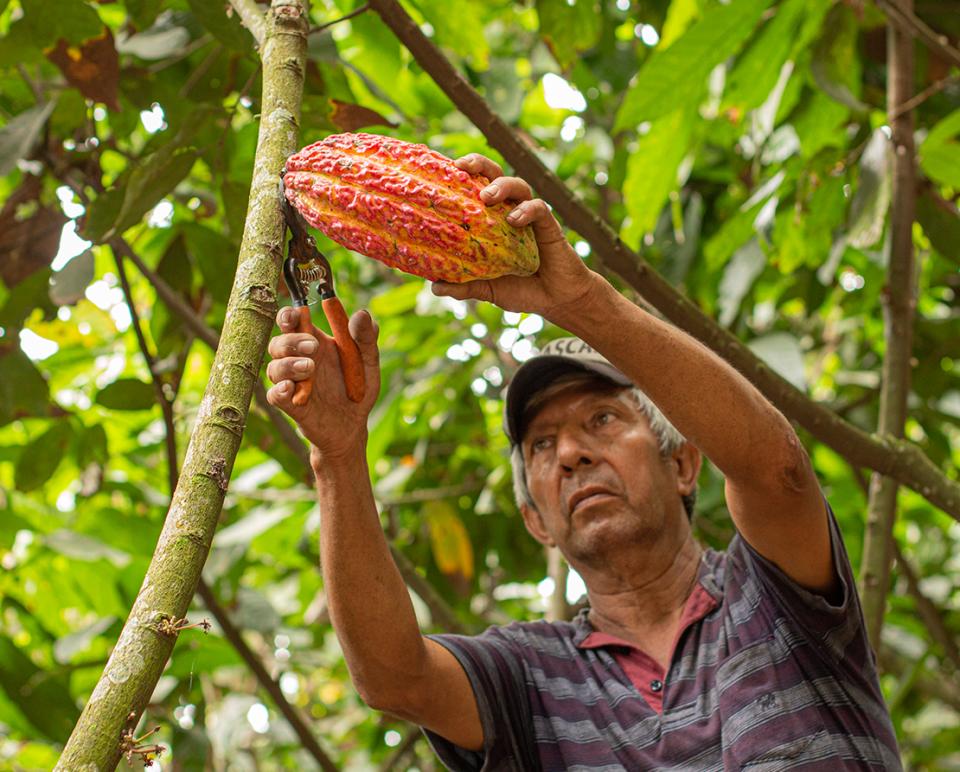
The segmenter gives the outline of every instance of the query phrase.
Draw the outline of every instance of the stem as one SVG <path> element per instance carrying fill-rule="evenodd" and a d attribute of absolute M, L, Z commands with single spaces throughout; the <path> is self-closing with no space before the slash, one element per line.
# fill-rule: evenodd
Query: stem
<path fill-rule="evenodd" d="M 559 550 L 555 547 L 546 548 L 547 558 L 548 576 L 554 580 L 554 587 L 548 602 L 546 617 L 547 621 L 568 621 L 570 617 L 570 608 L 566 600 L 566 586 L 569 569 L 567 564 Z"/>
<path fill-rule="evenodd" d="M 888 475 L 914 490 L 953 517 L 960 520 L 960 483 L 950 480 L 914 444 L 888 436 L 870 436 L 812 400 L 775 372 L 732 334 L 705 315 L 690 300 L 679 293 L 645 261 L 622 243 L 610 226 L 585 207 L 555 174 L 538 159 L 514 130 L 502 121 L 423 33 L 396 0 L 373 0 L 369 3 L 456 106 L 478 127 L 492 147 L 498 150 L 519 175 L 531 183 L 567 224 L 593 246 L 593 254 L 647 299 L 664 317 L 718 353 L 749 379 L 780 411 L 806 429 L 810 434 L 853 463 Z"/>
<path fill-rule="evenodd" d="M 182 619 L 190 604 L 214 534 L 273 321 L 284 230 L 277 179 L 286 158 L 296 149 L 306 50 L 306 13 L 299 0 L 273 0 L 262 47 L 264 67 L 263 106 L 247 219 L 223 333 L 171 505 L 147 574 L 119 639 L 57 765 L 58 770 L 87 768 L 114 769 L 120 758 L 123 735 L 130 714 L 139 717 L 155 687 L 175 643 L 175 636 L 158 634 L 157 625 L 164 618 Z"/>
<path fill-rule="evenodd" d="M 916 190 L 912 111 L 906 110 L 890 121 L 894 151 L 887 286 L 882 294 L 886 350 L 883 363 L 878 434 L 903 438 L 910 387 L 913 323 L 916 304 L 914 255 L 912 233 L 916 204 Z M 879 649 L 893 554 L 893 528 L 896 516 L 898 481 L 875 473 L 871 481 L 861 576 L 861 599 L 869 637 L 875 652 Z M 888 69 L 887 102 L 891 113 L 907 101 L 914 85 L 913 38 L 892 22 L 887 29 Z M 912 0 L 899 0 L 898 8 L 912 14 Z"/>
<path fill-rule="evenodd" d="M 367 3 L 332 21 L 320 25 L 310 30 L 310 35 L 321 32 L 326 29 L 347 20 L 355 17 L 365 12 L 370 9 L 369 3 Z"/>

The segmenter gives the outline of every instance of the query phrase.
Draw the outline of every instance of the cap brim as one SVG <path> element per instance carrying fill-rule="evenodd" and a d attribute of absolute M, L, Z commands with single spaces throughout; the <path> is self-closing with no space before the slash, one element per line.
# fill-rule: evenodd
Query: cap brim
<path fill-rule="evenodd" d="M 546 355 L 537 357 L 528 361 L 517 371 L 507 389 L 505 396 L 504 429 L 512 444 L 518 444 L 524 430 L 523 415 L 527 404 L 532 396 L 542 390 L 559 377 L 570 372 L 580 372 L 597 374 L 608 379 L 616 384 L 626 386 L 631 384 L 630 380 L 620 371 L 606 362 L 577 360 L 570 357 Z"/>

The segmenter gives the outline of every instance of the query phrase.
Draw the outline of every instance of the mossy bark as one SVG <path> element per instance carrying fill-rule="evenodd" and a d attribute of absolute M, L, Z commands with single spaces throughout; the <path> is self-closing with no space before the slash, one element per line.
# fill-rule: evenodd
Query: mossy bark
<path fill-rule="evenodd" d="M 57 770 L 114 770 L 123 752 L 123 733 L 135 724 L 151 695 L 175 644 L 176 635 L 170 623 L 183 618 L 193 597 L 209 551 L 244 428 L 247 413 L 274 320 L 285 229 L 280 206 L 280 172 L 287 157 L 297 149 L 299 121 L 307 43 L 307 14 L 300 0 L 273 0 L 267 19 L 261 52 L 263 63 L 263 98 L 260 129 L 247 215 L 234 284 L 219 345 L 175 492 L 151 564 L 119 639 L 58 763 Z"/>

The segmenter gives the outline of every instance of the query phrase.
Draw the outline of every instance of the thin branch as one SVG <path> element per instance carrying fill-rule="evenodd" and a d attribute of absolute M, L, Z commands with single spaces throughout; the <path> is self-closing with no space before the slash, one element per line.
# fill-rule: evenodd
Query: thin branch
<path fill-rule="evenodd" d="M 903 438 L 911 383 L 914 315 L 916 307 L 915 264 L 912 232 L 916 208 L 916 181 L 913 115 L 911 111 L 903 111 L 891 124 L 893 155 L 888 272 L 886 285 L 881 295 L 884 314 L 885 351 L 882 368 L 878 429 L 879 435 Z M 875 651 L 879 649 L 893 556 L 893 531 L 897 510 L 898 480 L 874 473 L 870 488 L 861 572 L 861 600 L 869 637 Z M 904 104 L 912 90 L 914 77 L 914 40 L 903 29 L 891 23 L 887 30 L 888 73 L 887 102 L 890 107 Z M 912 14 L 912 0 L 897 0 L 896 8 L 906 14 Z"/>
<path fill-rule="evenodd" d="M 287 700 L 278 682 L 270 676 L 259 657 L 252 651 L 243 638 L 240 630 L 235 626 L 209 586 L 201 579 L 196 590 L 206 607 L 215 618 L 225 637 L 238 653 L 255 676 L 260 684 L 268 693 L 297 735 L 303 746 L 316 760 L 322 769 L 328 772 L 335 772 L 338 768 L 322 748 L 299 713 Z"/>
<path fill-rule="evenodd" d="M 334 20 L 318 26 L 310 30 L 309 35 L 313 35 L 337 24 L 355 17 L 370 9 L 370 4 L 366 3 L 345 15 Z"/>
<path fill-rule="evenodd" d="M 258 47 L 263 45 L 266 32 L 266 20 L 264 12 L 259 7 L 256 0 L 230 0 L 230 4 L 240 18 L 243 25 L 250 31 L 256 42 Z"/>
<path fill-rule="evenodd" d="M 428 607 L 435 624 L 446 632 L 466 635 L 471 633 L 464 624 L 460 622 L 453 611 L 441 597 L 431 584 L 417 572 L 415 565 L 392 544 L 390 544 L 390 551 L 400 573 L 408 587 L 413 590 Z"/>
<path fill-rule="evenodd" d="M 162 379 L 156 369 L 156 358 L 151 352 L 143 332 L 139 315 L 134 302 L 122 255 L 115 252 L 114 257 L 126 304 L 131 316 L 131 323 L 142 355 L 151 375 L 151 382 L 159 405 L 161 409 L 166 430 L 165 435 L 165 443 L 167 459 L 168 477 L 171 492 L 176 489 L 178 476 L 178 462 L 172 401 L 165 395 Z"/>
<path fill-rule="evenodd" d="M 749 379 L 783 413 L 807 430 L 811 435 L 857 465 L 866 467 L 897 479 L 960 521 L 960 484 L 948 478 L 915 444 L 887 436 L 872 436 L 840 418 L 774 372 L 735 336 L 718 325 L 620 240 L 612 228 L 584 206 L 552 171 L 530 150 L 513 129 L 503 122 L 424 34 L 396 0 L 373 0 L 369 3 L 456 106 L 471 120 L 518 174 L 530 182 L 565 222 L 591 245 L 596 256 L 656 307 L 667 319 L 718 353 Z"/>
<path fill-rule="evenodd" d="M 876 0 L 876 4 L 885 14 L 891 23 L 903 32 L 924 42 L 933 50 L 955 66 L 960 66 L 960 50 L 950 45 L 950 41 L 947 35 L 936 32 L 914 14 L 912 9 L 898 5 L 897 0 Z"/>
<path fill-rule="evenodd" d="M 888 121 L 891 123 L 904 113 L 911 111 L 928 99 L 941 91 L 948 86 L 960 82 L 960 78 L 956 76 L 953 76 L 940 79 L 934 82 L 911 98 L 899 105 L 892 108 L 888 113 Z"/>
<path fill-rule="evenodd" d="M 914 677 L 914 685 L 918 692 L 927 700 L 934 699 L 938 700 L 960 712 L 960 685 L 955 678 L 948 677 L 941 674 L 935 677 L 917 673 Z M 895 651 L 888 646 L 884 646 L 880 651 L 878 658 L 883 670 L 899 677 L 906 675 L 915 666 L 913 661 Z"/>

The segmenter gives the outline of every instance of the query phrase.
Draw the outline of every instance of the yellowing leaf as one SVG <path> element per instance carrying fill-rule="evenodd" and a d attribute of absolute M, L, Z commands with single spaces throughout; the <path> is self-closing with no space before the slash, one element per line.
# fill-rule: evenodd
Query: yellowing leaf
<path fill-rule="evenodd" d="M 445 501 L 436 501 L 425 504 L 424 511 L 430 535 L 432 551 L 437 565 L 441 572 L 448 576 L 461 577 L 468 581 L 472 580 L 474 572 L 474 560 L 472 546 L 467 531 L 452 505 Z"/>

